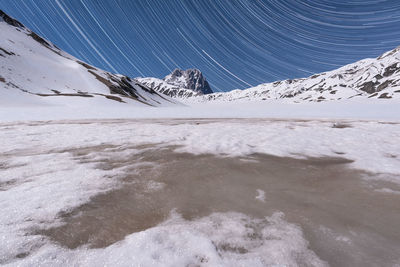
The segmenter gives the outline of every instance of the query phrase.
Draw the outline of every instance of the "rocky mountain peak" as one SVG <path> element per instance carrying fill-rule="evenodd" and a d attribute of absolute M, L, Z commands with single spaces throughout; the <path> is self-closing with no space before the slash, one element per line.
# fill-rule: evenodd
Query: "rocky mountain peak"
<path fill-rule="evenodd" d="M 166 76 L 163 80 L 168 83 L 176 86 L 180 88 L 189 89 L 202 94 L 209 94 L 213 93 L 212 89 L 200 70 L 196 69 L 190 69 L 184 70 L 177 68 L 170 74 Z"/>
<path fill-rule="evenodd" d="M 184 71 L 178 68 L 176 68 L 170 75 L 174 77 L 179 77 L 183 76 Z"/>

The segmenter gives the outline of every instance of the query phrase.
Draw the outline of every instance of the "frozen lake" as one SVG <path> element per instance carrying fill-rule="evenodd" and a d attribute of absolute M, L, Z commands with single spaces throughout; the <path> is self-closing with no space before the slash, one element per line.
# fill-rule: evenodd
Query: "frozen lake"
<path fill-rule="evenodd" d="M 218 266 L 392 266 L 400 262 L 400 150 L 400 124 L 385 122 L 310 120 L 222 119 L 183 119 L 179 120 L 112 120 L 6 123 L 0 124 L 0 138 L 5 141 L 1 148 L 0 165 L 0 207 L 2 211 L 0 239 L 4 245 L 0 253 L 0 263 L 14 265 L 74 265 L 95 266 L 99 265 Z"/>

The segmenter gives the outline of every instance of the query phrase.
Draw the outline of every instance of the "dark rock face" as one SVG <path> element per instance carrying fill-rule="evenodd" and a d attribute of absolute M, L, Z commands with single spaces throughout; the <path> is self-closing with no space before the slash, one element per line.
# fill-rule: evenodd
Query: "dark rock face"
<path fill-rule="evenodd" d="M 0 11 L 0 16 L 4 21 L 10 25 L 15 27 L 24 28 L 24 25 L 18 21 L 12 18 L 5 13 L 1 10 Z"/>
<path fill-rule="evenodd" d="M 5 53 L 7 55 L 12 56 L 10 55 L 15 55 L 15 53 L 8 51 L 0 47 L 0 52 L 0 56 L 3 56 L 4 58 L 4 56 L 1 52 Z"/>
<path fill-rule="evenodd" d="M 371 81 L 367 81 L 369 82 L 365 82 L 359 89 L 367 93 L 371 94 L 376 92 L 377 90 L 376 91 L 376 86 L 378 83 Z"/>
<path fill-rule="evenodd" d="M 400 70 L 400 67 L 397 67 L 398 64 L 396 63 L 394 64 L 393 64 L 390 66 L 386 68 L 385 67 L 385 72 L 383 74 L 384 77 L 386 77 L 390 76 L 399 70 Z"/>
<path fill-rule="evenodd" d="M 188 89 L 204 94 L 209 94 L 213 93 L 213 92 L 209 84 L 203 75 L 200 70 L 196 69 L 180 70 L 182 69 L 175 69 L 170 75 L 166 76 L 163 80 L 168 83 L 176 86 L 182 88 Z"/>
<path fill-rule="evenodd" d="M 384 98 L 388 99 L 393 98 L 387 94 L 389 93 L 382 93 L 378 98 L 382 99 L 386 99 Z"/>
<path fill-rule="evenodd" d="M 38 35 L 36 33 L 32 32 L 29 34 L 28 35 L 30 36 L 36 41 L 45 46 L 49 48 L 50 46 L 51 48 L 51 46 L 48 42 Z"/>

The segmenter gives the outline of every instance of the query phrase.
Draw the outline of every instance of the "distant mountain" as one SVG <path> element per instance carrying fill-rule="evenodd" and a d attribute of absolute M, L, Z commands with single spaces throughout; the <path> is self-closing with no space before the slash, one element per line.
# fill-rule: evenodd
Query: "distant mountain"
<path fill-rule="evenodd" d="M 189 102 L 226 101 L 264 100 L 281 99 L 291 102 L 317 102 L 355 98 L 371 98 L 388 99 L 395 98 L 400 99 L 400 46 L 374 59 L 366 59 L 347 65 L 335 70 L 323 73 L 313 75 L 307 78 L 295 79 L 291 79 L 258 85 L 258 86 L 242 90 L 234 90 L 229 92 L 217 93 L 210 93 L 207 91 L 188 89 L 188 80 L 192 81 L 184 77 L 193 77 L 187 72 L 177 69 L 162 80 L 155 78 L 141 78 L 138 80 L 157 91 L 173 97 L 185 99 Z M 196 88 L 191 82 L 191 88 Z"/>
<path fill-rule="evenodd" d="M 179 87 L 168 83 L 161 79 L 150 77 L 146 77 L 148 78 L 136 78 L 139 82 L 158 92 L 174 98 L 178 98 L 183 99 L 196 96 L 200 96 L 204 94 L 202 94 L 189 89 Z"/>
<path fill-rule="evenodd" d="M 200 70 L 196 69 L 180 70 L 182 69 L 175 69 L 173 72 L 162 79 L 152 78 L 137 78 L 140 82 L 160 93 L 162 93 L 172 97 L 179 98 L 185 98 L 210 94 L 214 93 L 213 92 L 209 84 L 203 75 Z"/>
<path fill-rule="evenodd" d="M 400 46 L 374 59 L 366 59 L 347 65 L 335 70 L 323 73 L 313 75 L 307 78 L 297 79 L 290 79 L 271 83 L 267 83 L 243 90 L 236 90 L 224 93 L 215 93 L 196 97 L 189 99 L 195 101 L 232 101 L 255 100 L 282 99 L 292 102 L 306 102 L 310 101 L 317 102 L 355 98 L 371 98 L 388 99 L 395 98 L 400 99 Z"/>
<path fill-rule="evenodd" d="M 213 93 L 207 81 L 204 77 L 201 71 L 197 69 L 186 69 L 188 70 L 175 69 L 171 74 L 167 75 L 164 79 L 167 83 L 183 88 L 189 89 L 199 93 L 205 94 L 209 94 Z"/>
<path fill-rule="evenodd" d="M 75 58 L 27 28 L 19 22 L 0 10 L 0 95 L 1 101 L 18 101 L 22 98 L 29 99 L 59 99 L 63 97 L 69 99 L 79 97 L 83 99 L 91 100 L 100 98 L 104 100 L 130 103 L 141 105 L 159 106 L 176 102 L 168 97 L 155 91 L 135 80 L 123 75 L 114 74 L 97 68 Z"/>

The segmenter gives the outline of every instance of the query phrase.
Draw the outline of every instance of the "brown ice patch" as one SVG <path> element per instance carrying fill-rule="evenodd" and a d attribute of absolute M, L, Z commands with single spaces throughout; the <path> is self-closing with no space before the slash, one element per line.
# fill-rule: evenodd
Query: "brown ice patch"
<path fill-rule="evenodd" d="M 347 128 L 352 128 L 352 125 L 348 124 L 349 123 L 337 122 L 339 123 L 334 123 L 332 126 L 332 128 L 336 128 L 340 129 Z"/>
<path fill-rule="evenodd" d="M 127 165 L 122 187 L 115 190 L 95 196 L 87 203 L 71 211 L 60 214 L 63 225 L 35 232 L 47 236 L 52 240 L 69 248 L 76 248 L 82 245 L 98 248 L 105 247 L 123 239 L 127 235 L 153 227 L 165 220 L 173 209 L 180 213 L 186 219 L 190 220 L 218 212 L 236 211 L 258 218 L 269 216 L 276 211 L 284 212 L 287 220 L 301 226 L 312 250 L 322 259 L 327 261 L 333 266 L 373 266 L 382 263 L 394 263 L 400 253 L 400 196 L 393 194 L 383 194 L 373 190 L 379 183 L 367 187 L 361 177 L 366 173 L 346 167 L 352 161 L 338 157 L 331 157 L 299 159 L 256 154 L 243 158 L 223 158 L 212 155 L 195 155 L 175 152 L 171 149 L 148 149 L 143 152 L 122 158 L 112 158 L 102 159 L 98 166 L 110 169 Z M 256 200 L 258 190 L 265 191 L 265 202 Z M 156 165 L 133 165 L 138 161 L 149 162 Z"/>

